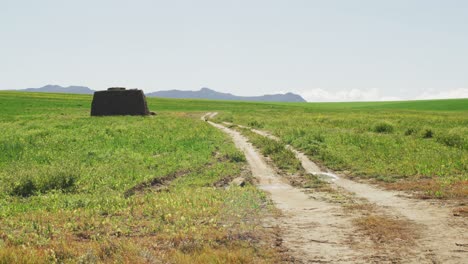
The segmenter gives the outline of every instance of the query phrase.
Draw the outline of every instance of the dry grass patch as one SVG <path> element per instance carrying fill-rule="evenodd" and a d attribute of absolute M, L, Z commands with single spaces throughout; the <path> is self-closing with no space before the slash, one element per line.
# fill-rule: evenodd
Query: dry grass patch
<path fill-rule="evenodd" d="M 455 208 L 453 211 L 453 215 L 455 216 L 468 217 L 468 206 L 462 206 Z"/>
<path fill-rule="evenodd" d="M 462 181 L 458 181 L 451 183 L 445 183 L 438 179 L 419 179 L 417 180 L 403 180 L 393 183 L 389 183 L 379 182 L 377 183 L 388 189 L 402 191 L 408 191 L 415 192 L 415 196 L 422 199 L 429 199 L 433 198 L 442 199 L 466 199 L 468 196 L 468 180 Z"/>
<path fill-rule="evenodd" d="M 345 204 L 344 209 L 348 212 L 359 216 L 354 219 L 353 223 L 357 229 L 357 231 L 363 234 L 363 236 L 368 237 L 377 247 L 396 246 L 397 248 L 401 248 L 407 245 L 411 245 L 417 237 L 416 229 L 411 222 L 405 219 L 400 219 L 387 215 L 383 212 L 374 204 L 367 202 L 367 200 L 359 199 L 351 199 L 348 204 Z"/>
<path fill-rule="evenodd" d="M 350 203 L 345 205 L 344 208 L 345 210 L 350 211 L 358 211 L 366 215 L 368 215 L 375 210 L 375 206 L 374 205 L 369 203 L 364 203 L 352 202 Z"/>
<path fill-rule="evenodd" d="M 392 219 L 386 216 L 370 215 L 355 219 L 355 223 L 359 230 L 371 239 L 374 243 L 379 244 L 384 244 L 397 242 L 400 243 L 402 242 L 411 243 L 414 239 L 415 234 L 407 222 L 402 220 L 396 219 Z"/>
<path fill-rule="evenodd" d="M 40 247 L 33 247 L 25 245 L 17 245 L 6 242 L 0 249 L 0 264 L 19 263 L 32 263 L 128 263 L 266 263 L 279 263 L 285 256 L 282 252 L 282 246 L 276 242 L 275 230 L 266 230 L 259 228 L 253 231 L 240 232 L 236 229 L 228 233 L 218 230 L 199 238 L 184 234 L 172 235 L 129 235 L 121 237 L 106 237 L 98 240 L 88 239 L 77 239 L 69 234 Z"/>

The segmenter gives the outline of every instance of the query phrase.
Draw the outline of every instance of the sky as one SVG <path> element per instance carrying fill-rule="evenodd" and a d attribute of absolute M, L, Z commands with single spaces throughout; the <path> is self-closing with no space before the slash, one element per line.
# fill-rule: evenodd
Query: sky
<path fill-rule="evenodd" d="M 462 0 L 266 0 L 163 0 L 85 0 L 75 1 L 53 0 L 0 0 L 0 89 L 17 89 L 39 87 L 49 84 L 87 86 L 96 90 L 117 86 L 142 89 L 146 92 L 171 89 L 194 90 L 204 87 L 240 95 L 256 95 L 283 92 L 296 92 L 309 101 L 361 101 L 448 98 L 468 98 L 468 1 Z"/>

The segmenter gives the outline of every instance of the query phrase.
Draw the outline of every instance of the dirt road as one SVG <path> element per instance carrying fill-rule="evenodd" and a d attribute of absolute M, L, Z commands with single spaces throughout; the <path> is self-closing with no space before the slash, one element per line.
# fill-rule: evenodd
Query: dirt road
<path fill-rule="evenodd" d="M 243 151 L 254 176 L 258 179 L 260 188 L 271 194 L 271 198 L 276 205 L 283 213 L 283 217 L 279 218 L 277 223 L 283 231 L 283 238 L 285 246 L 290 249 L 294 257 L 305 263 L 466 263 L 468 259 L 468 246 L 467 223 L 464 218 L 457 218 L 453 217 L 451 210 L 436 203 L 402 197 L 401 193 L 380 189 L 370 185 L 356 182 L 336 175 L 329 171 L 323 171 L 305 155 L 289 146 L 299 160 L 306 171 L 324 178 L 344 197 L 356 197 L 375 207 L 375 212 L 383 216 L 397 219 L 406 225 L 411 226 L 412 238 L 411 242 L 399 241 L 377 245 L 368 237 L 359 231 L 354 221 L 362 211 L 351 213 L 343 208 L 342 204 L 321 193 L 311 195 L 288 184 L 285 179 L 278 174 L 247 140 L 238 132 L 225 126 L 208 121 L 212 125 L 229 135 L 239 149 Z M 278 141 L 277 138 L 266 132 L 252 129 L 256 133 Z M 208 113 L 201 118 L 207 120 L 214 117 L 217 113 Z"/>

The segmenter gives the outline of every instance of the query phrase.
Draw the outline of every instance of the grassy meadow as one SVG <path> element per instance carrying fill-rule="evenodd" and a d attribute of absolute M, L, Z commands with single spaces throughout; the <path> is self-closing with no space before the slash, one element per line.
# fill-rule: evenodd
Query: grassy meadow
<path fill-rule="evenodd" d="M 224 134 L 199 120 L 199 115 L 186 112 L 161 111 L 157 117 L 89 117 L 91 96 L 66 95 L 26 94 L 3 92 L 0 96 L 0 263 L 124 262 L 139 263 L 172 262 L 179 263 L 272 262 L 278 257 L 268 244 L 253 243 L 266 236 L 259 224 L 262 214 L 270 214 L 268 201 L 263 193 L 250 186 L 243 188 L 219 188 L 217 183 L 238 176 L 245 165 L 244 158 Z"/>
<path fill-rule="evenodd" d="M 282 139 L 283 144 L 291 144 L 322 165 L 353 177 L 376 180 L 389 188 L 418 191 L 429 197 L 448 198 L 468 198 L 468 99 L 406 102 L 358 103 L 260 103 L 148 98 L 149 108 L 159 114 L 154 117 L 89 117 L 92 96 L 82 95 L 0 92 L 0 263 L 62 263 L 125 262 L 222 263 L 277 262 L 282 257 L 271 245 L 272 233 L 262 228 L 261 218 L 273 212 L 267 196 L 252 186 L 225 189 L 219 184 L 244 173 L 245 160 L 226 135 L 198 119 L 207 111 L 219 111 L 218 121 L 227 121 L 269 131 Z M 298 170 L 298 163 L 276 143 L 249 134 L 253 141 L 263 146 L 262 151 L 276 159 L 283 170 L 291 172 Z"/>
<path fill-rule="evenodd" d="M 218 121 L 226 121 L 268 131 L 281 138 L 284 144 L 289 144 L 305 152 L 311 159 L 324 166 L 352 177 L 376 180 L 389 188 L 418 191 L 423 197 L 454 198 L 468 198 L 468 99 L 417 101 L 412 102 L 336 103 L 295 104 L 281 108 L 272 107 L 252 108 L 250 112 L 235 109 L 224 112 L 218 117 Z"/>

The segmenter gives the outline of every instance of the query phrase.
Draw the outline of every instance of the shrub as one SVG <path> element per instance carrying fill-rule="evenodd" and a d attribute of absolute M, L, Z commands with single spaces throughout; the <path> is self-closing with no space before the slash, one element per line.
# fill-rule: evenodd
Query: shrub
<path fill-rule="evenodd" d="M 424 128 L 426 129 L 423 129 L 422 137 L 425 138 L 433 138 L 434 134 L 435 134 L 433 130 L 429 128 Z"/>
<path fill-rule="evenodd" d="M 11 190 L 11 195 L 24 197 L 28 197 L 34 195 L 37 191 L 37 187 L 33 180 L 28 178 L 20 178 L 19 181 L 15 182 Z"/>
<path fill-rule="evenodd" d="M 392 133 L 394 129 L 394 125 L 388 122 L 384 121 L 385 122 L 380 122 L 375 125 L 373 131 L 377 133 Z"/>
<path fill-rule="evenodd" d="M 449 130 L 446 134 L 442 134 L 437 137 L 437 140 L 442 143 L 446 145 L 451 147 L 466 148 L 468 144 L 468 140 L 467 140 L 465 135 L 468 135 L 468 133 L 462 129 L 456 128 Z"/>
<path fill-rule="evenodd" d="M 253 121 L 248 122 L 248 126 L 255 128 L 263 128 L 263 123 L 258 122 L 257 120 L 253 120 Z"/>
<path fill-rule="evenodd" d="M 1 152 L 0 158 L 0 162 L 5 161 L 16 160 L 20 159 L 21 155 L 22 155 L 25 148 L 24 144 L 19 141 L 20 140 L 14 139 L 7 139 L 3 140 L 0 140 L 0 154 Z"/>
<path fill-rule="evenodd" d="M 308 140 L 306 145 L 302 148 L 306 150 L 307 154 L 314 156 L 319 155 L 321 150 L 325 149 L 326 147 L 326 145 L 322 142 L 314 140 Z"/>
<path fill-rule="evenodd" d="M 75 186 L 76 181 L 78 177 L 75 173 L 63 171 L 59 171 L 53 175 L 49 176 L 42 186 L 40 186 L 40 191 L 42 192 L 46 192 L 52 190 L 60 190 L 64 192 L 71 191 Z"/>
<path fill-rule="evenodd" d="M 246 160 L 244 154 L 239 151 L 234 151 L 226 154 L 226 156 L 230 161 L 235 162 L 245 162 Z"/>
<path fill-rule="evenodd" d="M 304 129 L 294 128 L 293 128 L 291 132 L 291 133 L 294 138 L 298 137 L 302 137 L 306 135 L 306 131 Z"/>
<path fill-rule="evenodd" d="M 321 134 L 315 134 L 313 137 L 314 140 L 318 142 L 323 143 L 325 142 L 325 137 Z"/>
<path fill-rule="evenodd" d="M 409 136 L 417 133 L 417 130 L 413 128 L 408 128 L 405 132 L 405 134 L 404 132 L 405 136 Z"/>
<path fill-rule="evenodd" d="M 267 140 L 264 140 L 262 148 L 264 153 L 264 155 L 270 155 L 280 153 L 283 151 L 284 151 L 284 146 L 281 144 L 272 140 L 265 139 Z"/>
<path fill-rule="evenodd" d="M 19 175 L 18 174 L 18 178 L 10 183 L 9 193 L 14 196 L 29 197 L 41 193 L 45 193 L 54 190 L 65 192 L 69 192 L 73 190 L 75 186 L 78 176 L 78 174 L 73 172 L 69 172 L 62 170 L 58 171 L 47 172 L 27 173 Z"/>
<path fill-rule="evenodd" d="M 232 114 L 224 114 L 221 118 L 222 121 L 232 123 L 234 122 L 234 119 Z"/>

